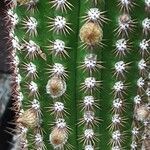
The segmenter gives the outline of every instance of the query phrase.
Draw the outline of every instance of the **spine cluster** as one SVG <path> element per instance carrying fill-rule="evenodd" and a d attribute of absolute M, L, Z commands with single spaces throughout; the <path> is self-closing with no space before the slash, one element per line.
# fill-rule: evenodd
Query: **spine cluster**
<path fill-rule="evenodd" d="M 73 9 L 73 7 L 71 3 L 67 0 L 53 0 L 49 2 L 50 4 L 51 9 L 54 9 L 55 15 L 54 17 L 49 17 L 49 27 L 48 25 L 49 30 L 53 35 L 48 47 L 50 53 L 51 53 L 53 64 L 49 65 L 49 69 L 50 77 L 47 83 L 46 88 L 47 94 L 49 94 L 53 101 L 53 103 L 50 107 L 51 114 L 54 116 L 54 121 L 49 138 L 50 143 L 54 149 L 64 150 L 65 149 L 72 149 L 72 145 L 68 143 L 68 141 L 70 130 L 65 118 L 69 115 L 65 107 L 65 99 L 67 99 L 67 93 L 66 95 L 67 89 L 67 79 L 69 83 L 70 82 L 68 79 L 69 77 L 67 69 L 67 65 L 66 67 L 64 61 L 69 57 L 69 52 L 71 48 L 67 46 L 67 42 L 66 42 L 69 37 L 68 34 L 71 34 L 72 30 L 70 26 L 72 25 L 68 22 L 68 11 Z"/>
<path fill-rule="evenodd" d="M 15 13 L 14 8 L 15 7 L 12 7 L 8 10 L 7 15 L 9 17 L 5 18 L 7 19 L 9 24 L 10 24 L 9 29 L 9 38 L 11 42 L 11 47 L 12 51 L 10 59 L 12 56 L 12 61 L 11 63 L 13 72 L 12 89 L 13 89 L 12 93 L 14 102 L 13 105 L 12 109 L 15 111 L 16 115 L 16 117 L 18 117 L 22 114 L 20 113 L 24 110 L 21 110 L 22 108 L 23 95 L 21 91 L 21 85 L 20 87 L 21 77 L 18 65 L 19 66 L 20 63 L 19 56 L 18 58 L 17 51 L 20 50 L 20 45 L 18 37 L 16 36 L 14 31 L 15 29 L 15 28 L 19 22 L 19 18 L 17 14 Z M 14 145 L 12 149 L 18 149 L 22 147 L 22 149 L 26 149 L 28 145 L 28 142 L 26 138 L 27 133 L 28 129 L 24 126 L 21 124 L 17 123 L 16 125 L 16 129 L 8 129 L 15 135 L 13 138 Z M 9 1 L 9 6 L 10 4 L 12 5 L 14 3 L 10 2 Z"/>
<path fill-rule="evenodd" d="M 125 139 L 123 128 L 125 124 L 126 120 L 126 119 L 123 115 L 123 114 L 125 110 L 126 102 L 125 98 L 127 94 L 128 85 L 126 82 L 127 78 L 126 77 L 130 63 L 126 61 L 127 55 L 131 52 L 132 48 L 130 41 L 130 36 L 135 26 L 135 21 L 132 19 L 130 14 L 135 4 L 134 1 L 130 0 L 119 0 L 118 4 L 120 11 L 120 13 L 117 19 L 117 28 L 113 31 L 115 31 L 115 37 L 117 40 L 115 44 L 114 54 L 116 58 L 117 62 L 115 62 L 113 69 L 113 76 L 117 79 L 112 88 L 114 90 L 112 91 L 113 95 L 112 112 L 112 122 L 109 127 L 112 134 L 111 140 L 112 150 L 119 150 L 124 149 L 123 147 L 123 143 Z"/>
<path fill-rule="evenodd" d="M 134 98 L 134 114 L 133 123 L 132 136 L 132 140 L 131 149 L 134 150 L 138 149 L 139 148 L 146 149 L 150 146 L 148 144 L 149 130 L 150 124 L 149 126 L 150 116 L 149 100 L 150 94 L 150 80 L 149 71 L 150 73 L 149 64 L 149 57 L 150 51 L 149 53 L 150 39 L 149 40 L 150 33 L 150 18 L 148 17 L 149 15 L 150 1 L 145 0 L 145 11 L 147 15 L 141 22 L 140 27 L 141 25 L 141 36 L 140 41 L 138 44 L 138 52 L 140 56 L 140 60 L 137 63 L 138 71 L 138 75 L 139 77 L 137 81 L 137 94 Z"/>
<path fill-rule="evenodd" d="M 38 85 L 37 85 L 36 81 L 39 77 L 38 78 L 38 73 L 36 65 L 34 63 L 35 61 L 38 57 L 40 53 L 40 47 L 35 41 L 35 37 L 37 36 L 37 32 L 38 22 L 36 18 L 34 18 L 34 14 L 29 11 L 28 16 L 25 17 L 25 19 L 19 19 L 23 17 L 21 16 L 20 18 L 17 14 L 14 7 L 7 12 L 9 18 L 7 18 L 10 22 L 11 26 L 10 27 L 10 35 L 9 39 L 11 40 L 13 53 L 12 51 L 12 58 L 13 56 L 12 66 L 13 74 L 14 72 L 13 79 L 13 97 L 15 102 L 13 104 L 13 108 L 16 113 L 16 129 L 13 130 L 15 136 L 14 137 L 14 145 L 13 149 L 25 150 L 29 148 L 30 147 L 35 147 L 35 149 L 40 150 L 46 149 L 43 140 L 41 125 L 41 111 L 39 99 Z M 25 31 L 25 35 L 22 40 L 19 40 L 19 39 L 15 33 L 15 28 L 17 29 L 20 24 Z M 24 7 L 29 6 L 27 7 L 31 6 L 30 1 L 21 1 L 23 2 L 19 4 Z M 24 98 L 25 94 L 28 99 L 27 104 L 26 106 L 23 102 Z M 27 57 L 23 58 L 24 62 L 20 62 L 20 58 L 18 57 L 23 57 L 24 55 Z M 29 147 L 28 140 L 33 143 L 33 145 Z M 32 132 L 30 137 L 29 135 L 28 137 L 28 131 Z M 20 74 L 20 69 L 22 73 L 24 74 Z M 11 3 L 14 4 L 14 1 Z M 16 6 L 16 4 L 12 6 Z"/>
<path fill-rule="evenodd" d="M 86 12 L 85 16 L 82 17 L 84 23 L 80 29 L 80 30 L 79 34 L 82 45 L 81 43 L 81 51 L 86 51 L 84 56 L 84 60 L 83 61 L 79 67 L 82 73 L 86 74 L 83 83 L 81 83 L 81 87 L 80 88 L 83 93 L 82 95 L 82 99 L 80 103 L 81 111 L 82 115 L 83 115 L 79 122 L 79 126 L 83 126 L 83 134 L 79 139 L 83 144 L 83 149 L 88 150 L 94 150 L 98 144 L 99 139 L 98 135 L 95 130 L 97 126 L 99 126 L 100 122 L 100 118 L 96 116 L 97 111 L 100 107 L 99 106 L 99 100 L 97 100 L 96 93 L 101 91 L 100 90 L 101 86 L 101 81 L 100 81 L 94 76 L 100 76 L 100 71 L 102 68 L 102 62 L 98 60 L 99 56 L 98 55 L 97 50 L 101 49 L 103 45 L 102 43 L 103 35 L 103 31 L 102 29 L 103 25 L 107 20 L 104 15 L 104 13 L 99 7 L 97 4 L 97 1 L 87 2 L 91 4 L 90 7 L 93 5 L 94 7 L 88 9 Z"/>

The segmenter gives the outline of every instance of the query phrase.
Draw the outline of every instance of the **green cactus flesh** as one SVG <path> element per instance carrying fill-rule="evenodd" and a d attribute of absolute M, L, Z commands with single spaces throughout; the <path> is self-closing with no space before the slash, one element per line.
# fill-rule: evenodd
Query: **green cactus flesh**
<path fill-rule="evenodd" d="M 150 6 L 149 1 L 128 0 L 124 1 L 118 0 L 70 0 L 66 1 L 52 0 L 39 0 L 32 10 L 27 10 L 31 4 L 27 1 L 19 0 L 16 8 L 12 9 L 18 16 L 18 24 L 13 27 L 15 35 L 19 40 L 19 47 L 13 47 L 17 49 L 16 54 L 19 58 L 19 73 L 21 76 L 20 88 L 17 93 L 22 92 L 23 96 L 23 100 L 22 104 L 19 108 L 25 110 L 16 119 L 17 124 L 28 128 L 28 132 L 20 138 L 28 139 L 28 149 L 42 149 L 35 141 L 35 134 L 40 133 L 43 138 L 43 142 L 46 148 L 50 150 L 54 149 L 59 150 L 63 150 L 70 149 L 79 150 L 83 149 L 88 150 L 100 149 L 105 150 L 130 150 L 128 149 L 136 150 L 140 149 L 143 144 L 140 139 L 146 134 L 142 132 L 147 130 L 148 126 L 145 122 L 148 121 L 150 116 L 147 104 L 149 103 L 149 55 L 149 37 L 150 25 L 149 12 Z M 36 110 L 31 107 L 31 102 L 36 98 L 40 103 L 40 107 L 42 114 L 40 117 L 36 115 Z M 31 16 L 37 20 L 37 27 L 26 26 Z M 27 66 L 31 62 L 36 66 L 37 72 L 34 74 L 32 69 L 27 71 Z M 148 47 L 144 42 L 145 50 L 139 47 L 139 43 L 144 39 L 148 40 Z M 61 128 L 64 124 L 56 123 L 60 119 L 65 119 L 66 127 Z M 137 137 L 133 132 L 134 127 L 140 128 Z M 146 66 L 142 70 L 139 62 L 143 59 Z M 142 105 L 146 106 L 143 111 L 138 114 L 137 110 Z M 142 98 L 140 103 L 135 102 L 136 95 Z M 39 46 L 34 52 L 34 47 L 32 41 L 33 41 Z M 147 27 L 143 25 L 143 20 L 147 17 Z M 120 102 L 122 103 L 118 110 L 115 106 Z M 35 90 L 36 86 L 32 81 L 37 84 L 39 90 Z M 32 25 L 36 24 L 32 18 Z M 141 79 L 144 79 L 144 87 Z M 114 101 L 121 100 L 118 103 Z"/>

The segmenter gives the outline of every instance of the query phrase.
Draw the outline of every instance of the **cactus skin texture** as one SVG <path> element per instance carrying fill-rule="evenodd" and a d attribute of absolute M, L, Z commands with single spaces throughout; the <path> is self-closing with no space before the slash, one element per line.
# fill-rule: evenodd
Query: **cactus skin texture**
<path fill-rule="evenodd" d="M 7 19 L 12 21 L 9 24 L 10 39 L 12 42 L 11 52 L 12 64 L 14 72 L 13 94 L 15 102 L 13 108 L 16 112 L 16 130 L 13 129 L 14 135 L 14 145 L 13 149 L 35 149 L 42 150 L 46 149 L 67 150 L 125 150 L 133 150 L 146 149 L 149 143 L 148 137 L 144 138 L 149 128 L 150 113 L 149 106 L 150 72 L 149 68 L 150 60 L 150 54 L 149 50 L 150 42 L 150 17 L 149 19 L 150 2 L 145 0 L 138 1 L 136 0 L 75 0 L 61 0 L 19 0 L 7 2 L 12 8 L 7 11 Z M 139 129 L 135 134 L 135 129 Z"/>

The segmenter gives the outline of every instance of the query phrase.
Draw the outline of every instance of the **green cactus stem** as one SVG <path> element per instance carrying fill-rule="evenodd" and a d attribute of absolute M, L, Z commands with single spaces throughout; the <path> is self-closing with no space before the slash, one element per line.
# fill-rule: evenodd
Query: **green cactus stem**
<path fill-rule="evenodd" d="M 47 149 L 66 150 L 112 150 L 135 150 L 146 146 L 147 140 L 140 141 L 145 136 L 148 129 L 149 113 L 149 46 L 149 27 L 150 23 L 149 14 L 150 2 L 145 0 L 141 1 L 131 0 L 116 0 L 112 1 L 104 0 L 50 0 L 17 0 L 18 5 L 14 4 L 14 7 L 7 12 L 11 21 L 10 38 L 12 42 L 13 55 L 15 97 L 16 101 L 14 105 L 14 110 L 18 109 L 15 121 L 17 126 L 15 130 L 16 144 L 14 145 L 23 150 L 28 149 L 34 149 L 43 150 Z M 143 130 L 144 134 L 140 134 Z M 136 137 L 137 132 L 139 133 Z"/>

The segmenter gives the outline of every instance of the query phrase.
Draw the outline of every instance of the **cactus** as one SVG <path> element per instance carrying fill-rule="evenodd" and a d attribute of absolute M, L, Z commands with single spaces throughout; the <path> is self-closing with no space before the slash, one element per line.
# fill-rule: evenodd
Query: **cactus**
<path fill-rule="evenodd" d="M 150 1 L 122 0 L 116 0 L 112 1 L 104 0 L 41 0 L 5 0 L 8 9 L 7 14 L 9 38 L 12 44 L 10 55 L 13 74 L 13 96 L 14 104 L 12 108 L 16 113 L 15 121 L 16 129 L 9 129 L 14 135 L 13 141 L 14 145 L 12 149 L 20 149 L 24 150 L 29 149 L 43 150 L 47 149 L 66 150 L 79 150 L 83 149 L 88 150 L 94 150 L 98 149 L 107 150 L 129 150 L 146 149 L 149 144 L 148 138 L 150 116 L 149 111 L 150 88 L 149 51 L 150 41 L 149 37 L 150 25 L 149 13 L 150 7 Z"/>

